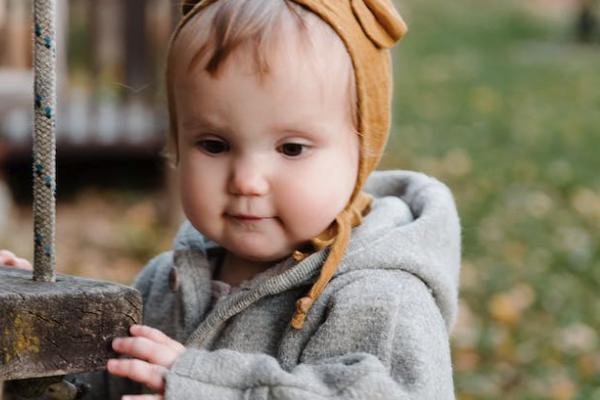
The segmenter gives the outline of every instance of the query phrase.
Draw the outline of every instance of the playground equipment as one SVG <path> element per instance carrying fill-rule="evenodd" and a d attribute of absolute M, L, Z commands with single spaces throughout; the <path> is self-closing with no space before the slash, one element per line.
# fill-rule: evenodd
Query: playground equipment
<path fill-rule="evenodd" d="M 103 368 L 109 358 L 117 355 L 112 352 L 110 343 L 113 337 L 127 335 L 129 326 L 140 321 L 142 308 L 140 294 L 130 287 L 111 283 L 55 274 L 54 234 L 55 230 L 55 106 L 56 102 L 55 85 L 55 0 L 34 0 L 34 57 L 35 63 L 34 106 L 35 110 L 34 135 L 34 269 L 33 274 L 0 266 L 0 381 L 11 381 L 7 388 L 22 398 L 34 398 L 52 392 L 51 398 L 72 399 L 80 395 L 69 384 L 60 385 L 63 375 Z"/>

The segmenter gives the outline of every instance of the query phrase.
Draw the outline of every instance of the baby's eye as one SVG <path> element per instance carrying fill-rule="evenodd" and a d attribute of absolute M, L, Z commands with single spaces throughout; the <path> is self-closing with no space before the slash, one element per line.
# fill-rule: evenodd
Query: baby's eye
<path fill-rule="evenodd" d="M 229 150 L 229 144 L 224 141 L 216 139 L 205 139 L 197 141 L 197 143 L 206 153 L 213 154 L 219 154 L 225 152 Z"/>
<path fill-rule="evenodd" d="M 280 146 L 278 150 L 285 155 L 291 157 L 296 157 L 302 154 L 303 152 L 308 146 L 298 143 L 284 143 L 284 144 Z"/>

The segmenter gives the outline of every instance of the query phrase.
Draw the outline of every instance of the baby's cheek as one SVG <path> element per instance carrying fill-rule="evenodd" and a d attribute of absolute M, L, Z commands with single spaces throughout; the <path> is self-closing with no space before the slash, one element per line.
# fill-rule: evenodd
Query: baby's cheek
<path fill-rule="evenodd" d="M 179 185 L 181 201 L 184 214 L 197 229 L 203 231 L 211 227 L 204 226 L 210 221 L 215 221 L 219 213 L 218 206 L 221 198 L 215 190 L 211 181 L 206 179 L 201 175 L 182 171 L 180 178 Z"/>
<path fill-rule="evenodd" d="M 336 195 L 336 189 L 331 187 L 332 183 L 318 182 L 313 180 L 314 185 L 300 187 L 296 186 L 293 190 L 287 191 L 285 196 L 280 199 L 280 211 L 284 216 L 288 224 L 288 228 L 294 231 L 296 239 L 302 241 L 308 240 L 316 236 L 328 227 L 335 218 L 338 212 L 342 210 L 345 204 L 345 199 Z"/>

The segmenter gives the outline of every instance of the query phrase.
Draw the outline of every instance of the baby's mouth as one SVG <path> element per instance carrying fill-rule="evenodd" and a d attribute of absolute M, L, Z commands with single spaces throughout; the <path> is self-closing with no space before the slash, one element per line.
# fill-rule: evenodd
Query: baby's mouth
<path fill-rule="evenodd" d="M 239 222 L 252 223 L 256 223 L 268 220 L 274 218 L 272 217 L 266 217 L 254 215 L 242 214 L 225 214 L 225 216 Z"/>

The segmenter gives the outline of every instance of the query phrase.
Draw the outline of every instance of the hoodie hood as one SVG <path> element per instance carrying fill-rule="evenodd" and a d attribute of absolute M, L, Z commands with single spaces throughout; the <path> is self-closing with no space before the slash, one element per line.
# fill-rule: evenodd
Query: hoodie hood
<path fill-rule="evenodd" d="M 348 249 L 334 276 L 358 270 L 402 270 L 416 276 L 426 284 L 434 297 L 449 331 L 453 328 L 457 312 L 458 291 L 461 253 L 461 233 L 459 219 L 454 200 L 448 187 L 436 179 L 421 173 L 409 171 L 379 171 L 372 173 L 364 189 L 374 197 L 370 213 L 364 217 L 363 224 L 353 229 Z M 187 220 L 181 227 L 175 239 L 175 250 L 194 250 L 205 254 L 209 248 L 220 247 L 215 243 L 205 239 Z M 305 278 L 313 278 L 318 269 L 311 267 L 303 268 L 302 264 L 315 264 L 315 259 L 320 260 L 325 258 L 326 249 L 309 257 L 292 268 L 310 275 Z"/>
<path fill-rule="evenodd" d="M 419 278 L 427 285 L 435 299 L 449 330 L 452 328 L 457 314 L 459 277 L 461 261 L 461 231 L 459 219 L 453 196 L 447 186 L 436 179 L 421 173 L 406 171 L 385 171 L 372 174 L 364 189 L 375 197 L 372 208 L 363 225 L 354 229 L 347 256 L 338 273 L 343 273 L 358 269 L 398 269 L 411 273 Z"/>

